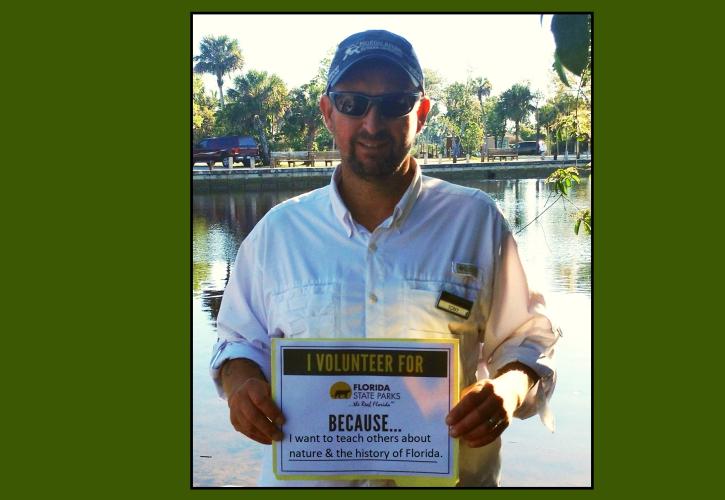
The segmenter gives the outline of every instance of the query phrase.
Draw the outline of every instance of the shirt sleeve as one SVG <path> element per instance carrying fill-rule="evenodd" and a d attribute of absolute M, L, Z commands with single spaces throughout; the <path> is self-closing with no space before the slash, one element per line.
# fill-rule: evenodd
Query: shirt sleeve
<path fill-rule="evenodd" d="M 556 373 L 553 358 L 554 351 L 553 347 L 560 335 L 560 330 L 555 326 L 547 315 L 543 295 L 530 291 L 514 238 L 507 226 L 501 233 L 500 255 L 494 268 L 494 279 L 490 310 L 486 322 L 483 341 L 482 359 L 487 365 L 489 373 L 494 376 L 506 365 L 513 362 L 519 362 L 529 367 L 541 378 L 529 391 L 525 399 L 514 415 L 519 418 L 528 418 L 537 413 L 549 430 L 554 431 L 554 420 L 548 404 L 556 383 Z"/>
<path fill-rule="evenodd" d="M 267 379 L 270 380 L 270 341 L 266 327 L 267 323 L 266 308 L 264 299 L 263 274 L 258 262 L 257 248 L 260 237 L 257 226 L 241 244 L 229 282 L 225 290 L 217 319 L 218 339 L 214 347 L 210 367 L 210 372 L 220 397 L 224 397 L 220 376 L 220 368 L 227 360 L 241 358 L 249 359 L 259 365 Z"/>

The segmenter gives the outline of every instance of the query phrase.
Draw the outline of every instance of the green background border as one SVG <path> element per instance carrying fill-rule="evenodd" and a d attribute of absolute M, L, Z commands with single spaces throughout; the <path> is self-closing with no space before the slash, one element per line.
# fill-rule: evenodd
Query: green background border
<path fill-rule="evenodd" d="M 169 4 L 130 1 L 114 5 L 88 4 L 6 9 L 8 29 L 3 32 L 7 55 L 6 100 L 13 132 L 27 151 L 37 151 L 39 141 L 56 152 L 48 169 L 6 168 L 5 201 L 38 221 L 31 227 L 8 210 L 7 273 L 13 295 L 8 331 L 17 333 L 7 340 L 9 390 L 7 454 L 17 466 L 6 474 L 9 489 L 17 489 L 19 496 L 68 493 L 77 496 L 204 498 L 222 495 L 270 497 L 277 492 L 190 490 L 190 277 L 191 260 L 189 150 L 190 11 L 233 11 L 248 8 L 248 2 L 177 2 Z M 692 226 L 687 212 L 663 209 L 661 218 L 651 215 L 660 198 L 682 184 L 670 156 L 655 154 L 672 146 L 651 131 L 629 131 L 627 116 L 649 114 L 655 130 L 668 126 L 661 107 L 671 101 L 674 82 L 653 74 L 658 66 L 672 71 L 685 52 L 662 51 L 655 41 L 658 32 L 670 30 L 673 40 L 683 36 L 684 27 L 630 1 L 627 9 L 588 2 L 460 2 L 455 5 L 465 11 L 593 10 L 595 14 L 594 134 L 597 169 L 593 211 L 596 221 L 594 244 L 594 490 L 455 492 L 465 496 L 525 497 L 604 496 L 674 489 L 672 483 L 684 476 L 699 485 L 698 476 L 686 474 L 671 448 L 688 437 L 672 430 L 671 413 L 691 428 L 699 416 L 659 368 L 682 364 L 660 327 L 662 316 L 673 316 L 674 328 L 685 328 L 682 301 L 675 308 L 660 297 L 671 292 L 662 274 L 678 278 L 687 272 L 638 241 Z M 440 491 L 376 491 L 376 495 L 439 496 Z M 294 497 L 330 497 L 340 492 L 293 491 Z M 373 12 L 390 9 L 390 1 L 369 1 L 365 7 Z M 344 10 L 343 2 L 314 2 L 320 10 Z M 656 153 L 634 157 L 623 154 L 639 144 Z M 627 182 L 640 185 L 636 199 L 627 199 Z M 276 9 L 299 9 L 297 2 L 275 2 Z M 366 495 L 365 491 L 346 491 L 344 495 Z"/>

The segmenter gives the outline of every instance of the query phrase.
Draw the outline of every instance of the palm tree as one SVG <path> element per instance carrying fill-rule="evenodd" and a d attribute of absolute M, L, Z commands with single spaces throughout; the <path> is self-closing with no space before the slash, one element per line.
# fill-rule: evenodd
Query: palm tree
<path fill-rule="evenodd" d="M 198 63 L 194 67 L 194 72 L 199 73 L 208 73 L 216 76 L 219 89 L 219 94 L 221 109 L 224 109 L 223 76 L 235 70 L 240 70 L 244 64 L 244 60 L 237 40 L 233 40 L 226 36 L 221 36 L 217 37 L 204 37 L 200 43 L 200 54 L 192 59 Z"/>
<path fill-rule="evenodd" d="M 533 96 L 528 84 L 515 84 L 501 95 L 501 100 L 506 117 L 515 122 L 515 129 L 516 143 L 520 142 L 519 137 L 520 123 L 525 120 L 534 108 L 531 103 Z"/>
<path fill-rule="evenodd" d="M 290 95 L 291 104 L 286 119 L 286 124 L 289 131 L 303 134 L 305 138 L 305 146 L 308 151 L 313 151 L 315 142 L 319 131 L 324 127 L 319 107 L 320 98 L 325 89 L 325 83 L 317 78 L 293 90 Z"/>
<path fill-rule="evenodd" d="M 491 92 L 492 88 L 492 84 L 487 78 L 483 77 L 476 77 L 471 81 L 472 88 L 479 101 L 482 111 L 483 109 L 483 98 L 489 96 Z"/>
<path fill-rule="evenodd" d="M 492 88 L 492 84 L 487 78 L 478 76 L 471 81 L 471 87 L 479 102 L 480 108 L 480 121 L 482 128 L 483 142 L 485 142 L 487 131 L 485 127 L 485 119 L 483 102 L 483 98 L 490 96 Z M 481 154 L 483 156 L 484 147 L 482 143 Z"/>
<path fill-rule="evenodd" d="M 287 88 L 282 79 L 276 74 L 269 74 L 265 71 L 251 70 L 244 75 L 234 79 L 234 88 L 229 89 L 228 96 L 231 100 L 225 116 L 230 123 L 242 130 L 256 130 L 263 147 L 262 156 L 265 163 L 269 164 L 269 152 L 267 134 L 273 137 L 278 133 L 279 124 L 289 105 Z"/>

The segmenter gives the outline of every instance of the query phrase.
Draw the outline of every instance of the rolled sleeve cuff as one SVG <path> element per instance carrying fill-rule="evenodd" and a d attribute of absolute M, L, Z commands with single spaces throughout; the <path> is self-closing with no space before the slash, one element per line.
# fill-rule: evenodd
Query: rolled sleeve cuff
<path fill-rule="evenodd" d="M 232 342 L 225 340 L 220 340 L 215 344 L 212 359 L 210 366 L 210 373 L 216 387 L 218 395 L 222 398 L 225 398 L 220 375 L 220 368 L 227 360 L 243 358 L 251 360 L 259 366 L 267 380 L 271 380 L 271 371 L 269 353 L 247 342 L 240 341 Z"/>
<path fill-rule="evenodd" d="M 520 346 L 501 346 L 500 351 L 490 365 L 490 373 L 496 373 L 503 367 L 512 362 L 519 362 L 529 367 L 539 376 L 539 380 L 531 387 L 518 409 L 514 412 L 514 416 L 521 419 L 526 419 L 538 413 L 542 422 L 552 433 L 555 429 L 554 415 L 549 406 L 548 402 L 554 390 L 556 383 L 556 372 L 553 366 L 553 361 L 551 357 L 541 354 L 539 349 Z"/>

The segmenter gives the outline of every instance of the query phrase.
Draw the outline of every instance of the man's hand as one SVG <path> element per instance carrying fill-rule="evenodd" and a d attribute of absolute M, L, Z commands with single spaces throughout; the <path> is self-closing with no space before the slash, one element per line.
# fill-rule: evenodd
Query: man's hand
<path fill-rule="evenodd" d="M 484 446 L 492 442 L 501 435 L 511 422 L 514 413 L 521 403 L 529 389 L 534 383 L 528 374 L 530 370 L 522 371 L 518 363 L 508 366 L 506 371 L 502 370 L 502 374 L 494 379 L 487 379 L 479 381 L 464 389 L 459 403 L 454 407 L 446 418 L 446 422 L 449 426 L 451 436 L 460 438 L 471 448 Z"/>
<path fill-rule="evenodd" d="M 222 368 L 222 382 L 227 398 L 230 411 L 230 421 L 237 431 L 262 444 L 271 444 L 273 440 L 278 441 L 283 437 L 279 427 L 284 423 L 284 418 L 281 412 L 271 397 L 271 389 L 258 366 L 249 360 L 243 359 L 235 359 L 226 362 Z"/>

